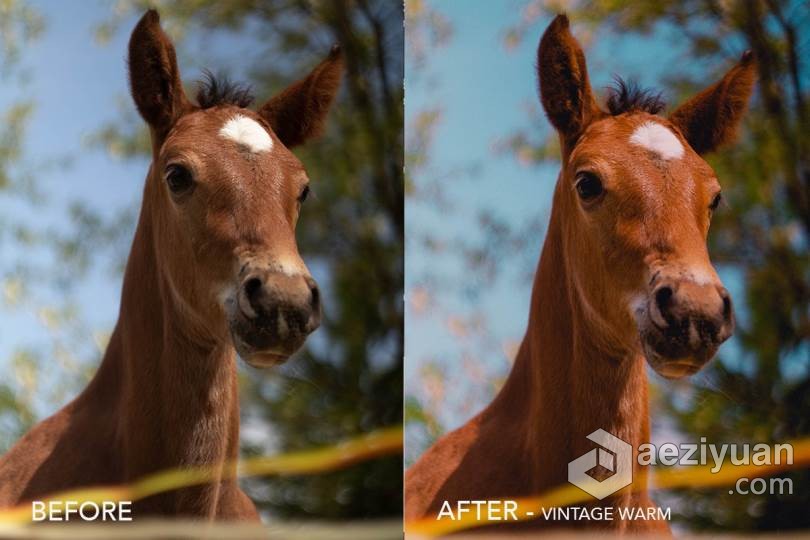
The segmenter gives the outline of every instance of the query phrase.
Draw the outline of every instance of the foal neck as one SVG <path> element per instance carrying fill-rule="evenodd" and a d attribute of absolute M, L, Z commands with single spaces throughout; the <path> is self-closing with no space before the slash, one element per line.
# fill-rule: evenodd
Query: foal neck
<path fill-rule="evenodd" d="M 119 412 L 117 429 L 124 479 L 131 480 L 164 468 L 216 464 L 235 461 L 238 452 L 239 414 L 235 353 L 226 337 L 213 335 L 201 337 L 188 319 L 187 306 L 178 305 L 170 281 L 161 268 L 154 242 L 155 230 L 147 185 L 142 211 L 125 273 L 119 318 L 93 388 L 103 386 L 99 381 L 117 379 L 116 406 Z M 212 497 L 194 496 L 199 504 L 210 505 Z"/>
<path fill-rule="evenodd" d="M 551 218 L 533 287 L 528 328 L 507 382 L 487 413 L 494 416 L 518 417 L 521 424 L 523 452 L 526 457 L 533 490 L 537 492 L 564 484 L 567 480 L 567 463 L 594 447 L 586 436 L 601 428 L 636 447 L 649 439 L 647 380 L 643 358 L 637 350 L 619 354 L 605 352 L 603 336 L 596 335 L 583 316 L 586 311 L 573 287 L 566 265 L 558 200 L 556 194 Z"/>

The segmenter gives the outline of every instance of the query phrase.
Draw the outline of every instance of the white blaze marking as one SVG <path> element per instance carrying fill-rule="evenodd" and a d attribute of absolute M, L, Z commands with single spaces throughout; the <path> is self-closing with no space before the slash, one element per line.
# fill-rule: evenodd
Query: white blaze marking
<path fill-rule="evenodd" d="M 664 126 L 656 122 L 648 121 L 639 126 L 633 133 L 630 138 L 630 142 L 643 147 L 658 154 L 664 160 L 678 159 L 682 157 L 684 153 L 684 147 L 673 132 Z"/>
<path fill-rule="evenodd" d="M 238 114 L 228 120 L 220 130 L 219 135 L 224 138 L 245 146 L 252 152 L 257 153 L 270 150 L 273 145 L 273 141 L 269 134 L 259 123 L 252 119 Z"/>

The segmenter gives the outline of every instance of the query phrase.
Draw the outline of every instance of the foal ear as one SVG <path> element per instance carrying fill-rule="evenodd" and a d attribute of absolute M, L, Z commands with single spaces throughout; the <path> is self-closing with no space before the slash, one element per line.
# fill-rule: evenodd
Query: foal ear
<path fill-rule="evenodd" d="M 733 141 L 746 111 L 756 78 L 756 63 L 751 52 L 747 51 L 742 56 L 739 62 L 718 82 L 694 96 L 674 111 L 669 118 L 672 123 L 677 126 L 694 150 L 699 154 L 710 152 L 723 145 Z"/>
<path fill-rule="evenodd" d="M 178 117 L 191 106 L 185 95 L 180 77 L 174 48 L 170 40 L 162 30 L 158 12 L 153 9 L 145 13 L 133 31 L 129 44 L 129 76 L 132 96 L 141 115 L 147 123 L 159 132 L 166 132 Z"/>
<path fill-rule="evenodd" d="M 584 53 L 581 47 L 569 31 L 569 21 L 566 15 L 558 15 L 548 27 L 541 39 L 537 54 L 540 97 L 549 120 L 566 142 L 573 143 L 591 121 L 601 114 L 593 94 L 589 81 Z"/>
<path fill-rule="evenodd" d="M 323 61 L 306 77 L 296 82 L 265 103 L 258 112 L 270 125 L 283 144 L 289 148 L 299 145 L 310 139 L 318 136 L 322 133 L 327 113 L 338 91 L 343 71 L 343 57 L 339 46 L 335 45 L 327 58 Z"/>

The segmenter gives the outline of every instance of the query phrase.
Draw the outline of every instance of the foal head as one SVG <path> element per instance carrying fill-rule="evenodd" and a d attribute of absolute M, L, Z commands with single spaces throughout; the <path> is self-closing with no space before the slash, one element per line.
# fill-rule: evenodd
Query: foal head
<path fill-rule="evenodd" d="M 146 183 L 143 218 L 150 223 L 164 296 L 168 295 L 199 333 L 211 331 L 216 335 L 230 335 L 237 351 L 250 365 L 263 366 L 283 361 L 302 345 L 307 335 L 319 326 L 321 310 L 318 288 L 298 253 L 294 229 L 310 186 L 304 167 L 289 149 L 319 134 L 339 84 L 343 63 L 337 48 L 307 76 L 261 106 L 256 112 L 245 108 L 251 100 L 246 90 L 209 80 L 192 103 L 184 93 L 173 46 L 162 30 L 156 10 L 145 14 L 133 32 L 129 46 L 129 64 L 132 95 L 139 112 L 150 127 L 154 157 Z"/>
<path fill-rule="evenodd" d="M 706 241 L 712 215 L 721 200 L 721 188 L 715 173 L 702 156 L 733 138 L 747 106 L 755 78 L 755 65 L 748 52 L 719 82 L 702 91 L 666 117 L 656 115 L 664 107 L 658 98 L 621 84 L 611 95 L 606 111 L 599 107 L 590 86 L 583 51 L 569 32 L 567 17 L 558 15 L 539 42 L 538 63 L 541 100 L 549 119 L 559 133 L 564 158 L 555 199 L 562 226 L 562 241 L 567 274 L 592 329 L 637 348 L 639 343 L 650 365 L 660 374 L 673 379 L 694 373 L 713 357 L 721 343 L 731 336 L 734 326 L 732 301 L 710 261 Z"/>

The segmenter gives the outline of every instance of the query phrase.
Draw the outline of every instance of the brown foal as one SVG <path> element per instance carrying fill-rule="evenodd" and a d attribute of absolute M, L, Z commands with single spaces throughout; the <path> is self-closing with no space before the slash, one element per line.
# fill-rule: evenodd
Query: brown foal
<path fill-rule="evenodd" d="M 139 112 L 150 128 L 154 156 L 146 179 L 141 212 L 124 278 L 119 318 L 100 367 L 90 384 L 75 400 L 28 432 L 0 461 L 0 508 L 82 486 L 127 483 L 166 467 L 211 466 L 221 480 L 156 496 L 134 503 L 133 516 L 155 514 L 210 519 L 258 519 L 257 509 L 224 467 L 238 458 L 239 412 L 235 351 L 252 366 L 263 367 L 280 363 L 296 351 L 319 324 L 321 306 L 317 287 L 298 253 L 294 233 L 301 205 L 309 191 L 306 171 L 289 149 L 319 134 L 342 77 L 342 58 L 337 48 L 308 75 L 253 112 L 245 108 L 249 101 L 246 91 L 211 80 L 192 103 L 184 93 L 172 43 L 162 31 L 157 11 L 148 11 L 138 23 L 129 43 L 129 66 L 132 95 Z"/>
<path fill-rule="evenodd" d="M 492 404 L 466 424 L 440 439 L 406 473 L 406 519 L 434 518 L 444 501 L 501 499 L 539 494 L 567 482 L 568 463 L 595 448 L 586 436 L 601 428 L 637 448 L 650 439 L 646 364 L 668 379 L 694 374 L 714 356 L 720 344 L 732 334 L 734 323 L 731 300 L 710 262 L 706 242 L 711 216 L 720 201 L 720 186 L 714 172 L 700 156 L 733 139 L 747 106 L 755 78 L 755 64 L 749 53 L 720 80 L 665 117 L 658 115 L 663 106 L 657 98 L 622 84 L 612 95 L 605 111 L 598 105 L 589 83 L 584 53 L 570 33 L 567 17 L 558 15 L 546 31 L 537 50 L 541 102 L 562 143 L 562 166 L 555 189 L 549 227 L 533 285 L 528 326 L 510 376 Z M 633 470 L 640 492 L 623 489 L 594 505 L 651 508 L 643 470 L 634 458 Z M 622 521 L 618 519 L 591 524 L 621 530 L 667 530 L 666 522 Z M 523 526 L 542 527 L 551 525 L 539 518 Z"/>

